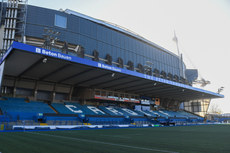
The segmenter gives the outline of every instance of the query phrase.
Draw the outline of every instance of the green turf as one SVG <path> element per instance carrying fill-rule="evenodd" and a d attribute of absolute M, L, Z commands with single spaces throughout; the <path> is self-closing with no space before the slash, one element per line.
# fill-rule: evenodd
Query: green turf
<path fill-rule="evenodd" d="M 3 153 L 113 153 L 138 153 L 163 152 L 198 153 L 230 153 L 230 125 L 204 125 L 202 126 L 170 127 L 148 128 L 122 129 L 89 130 L 58 131 L 28 132 L 0 132 L 0 152 Z"/>

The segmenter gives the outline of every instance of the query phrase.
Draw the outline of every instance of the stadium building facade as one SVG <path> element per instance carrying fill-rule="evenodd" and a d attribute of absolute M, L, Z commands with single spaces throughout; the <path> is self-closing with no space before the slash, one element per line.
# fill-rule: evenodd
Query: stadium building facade
<path fill-rule="evenodd" d="M 79 101 L 83 104 L 93 105 L 97 106 L 102 105 L 117 105 L 138 110 L 152 110 L 158 107 L 170 110 L 178 111 L 180 106 L 186 110 L 201 116 L 205 115 L 209 105 L 211 98 L 220 98 L 224 95 L 192 87 L 192 83 L 197 77 L 197 70 L 186 69 L 185 65 L 179 56 L 140 36 L 128 30 L 113 24 L 84 15 L 71 10 L 53 10 L 36 6 L 26 5 L 27 1 L 9 0 L 7 1 L 2 1 L 0 8 L 1 32 L 0 39 L 2 60 L 1 58 L 1 80 L 2 96 L 13 97 L 26 97 L 31 100 L 41 100 L 49 103 L 65 101 Z"/>

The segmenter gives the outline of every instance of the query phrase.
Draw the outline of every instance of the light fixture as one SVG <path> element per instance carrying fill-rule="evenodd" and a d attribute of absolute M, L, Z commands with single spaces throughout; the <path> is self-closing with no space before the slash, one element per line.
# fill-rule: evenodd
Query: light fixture
<path fill-rule="evenodd" d="M 78 53 L 80 49 L 80 46 L 78 44 L 74 50 L 77 54 Z"/>
<path fill-rule="evenodd" d="M 114 77 L 115 75 L 115 73 L 111 73 L 113 74 L 110 76 Z"/>
<path fill-rule="evenodd" d="M 48 62 L 47 61 L 47 58 L 45 58 L 41 61 L 44 63 Z"/>
<path fill-rule="evenodd" d="M 60 34 L 60 32 L 58 31 L 52 30 L 54 29 L 50 29 L 46 27 L 44 29 L 44 33 L 42 35 L 44 39 L 44 42 L 42 46 L 43 48 L 51 50 L 50 49 L 54 47 L 55 47 L 56 42 L 59 40 L 58 37 Z"/>

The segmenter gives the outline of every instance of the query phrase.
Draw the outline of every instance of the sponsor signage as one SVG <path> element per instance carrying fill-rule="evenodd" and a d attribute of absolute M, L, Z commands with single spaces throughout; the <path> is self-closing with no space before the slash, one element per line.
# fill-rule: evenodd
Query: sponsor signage
<path fill-rule="evenodd" d="M 112 101 L 128 102 L 136 103 L 140 103 L 140 101 L 135 99 L 124 98 L 114 97 L 115 98 L 103 96 L 95 95 L 94 98 L 95 99 L 107 100 Z"/>
<path fill-rule="evenodd" d="M 113 71 L 118 72 L 122 72 L 121 69 L 116 67 L 105 64 L 102 63 L 98 63 L 98 67 L 101 68 Z"/>
<path fill-rule="evenodd" d="M 141 100 L 141 104 L 150 105 L 150 101 L 148 100 Z"/>

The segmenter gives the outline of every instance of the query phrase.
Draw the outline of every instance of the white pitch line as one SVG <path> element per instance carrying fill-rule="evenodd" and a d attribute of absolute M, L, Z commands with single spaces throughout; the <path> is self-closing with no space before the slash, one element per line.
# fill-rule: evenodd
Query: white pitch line
<path fill-rule="evenodd" d="M 156 149 L 141 147 L 131 146 L 129 145 L 119 144 L 107 142 L 92 140 L 77 138 L 68 137 L 64 136 L 53 135 L 41 133 L 33 132 L 25 132 L 27 133 L 39 135 L 49 136 L 58 138 L 62 138 L 74 140 L 93 143 L 103 144 L 115 146 L 130 148 L 135 149 L 145 150 L 150 151 L 154 151 L 168 153 L 180 153 L 178 152 L 171 151 L 165 150 Z"/>

